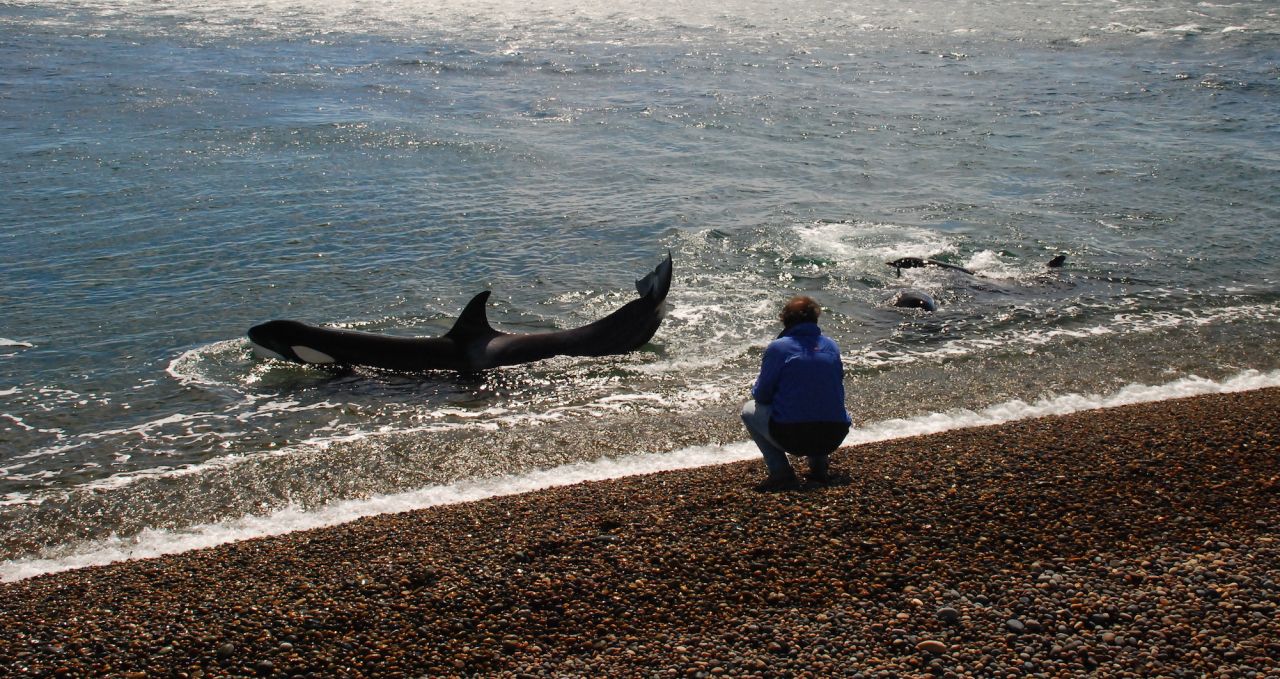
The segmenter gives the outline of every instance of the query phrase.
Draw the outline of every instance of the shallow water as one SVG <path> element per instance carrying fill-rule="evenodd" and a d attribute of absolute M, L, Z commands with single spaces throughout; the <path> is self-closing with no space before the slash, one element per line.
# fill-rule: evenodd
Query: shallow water
<path fill-rule="evenodd" d="M 467 497 L 544 480 L 737 458 L 744 437 L 735 419 L 782 301 L 796 291 L 815 295 L 827 309 L 822 325 L 844 348 L 850 408 L 863 432 L 893 421 L 974 423 L 953 413 L 1064 399 L 1102 404 L 1131 385 L 1156 385 L 1158 398 L 1185 394 L 1185 385 L 1262 386 L 1276 379 L 1280 314 L 1276 180 L 1280 166 L 1280 15 L 1270 2 L 895 3 L 883 7 L 818 1 L 801 6 L 561 3 L 557 4 L 216 2 L 41 2 L 0 6 L 0 240 L 0 281 L 0 559 L 47 557 L 69 564 L 107 539 L 126 545 L 216 533 L 226 539 L 348 515 L 336 508 L 414 493 Z M 648 347 L 621 358 L 563 358 L 471 376 L 328 372 L 253 359 L 243 333 L 256 322 L 282 317 L 397 334 L 441 334 L 472 294 L 491 288 L 490 319 L 507 332 L 536 332 L 586 324 L 633 298 L 633 283 L 670 251 L 677 265 L 668 318 Z M 903 256 L 935 257 L 976 270 L 979 276 L 921 268 L 897 277 L 883 262 Z M 886 304 L 904 286 L 929 291 L 942 306 L 932 315 Z M 1043 267 L 1055 253 L 1069 255 L 1064 269 Z"/>

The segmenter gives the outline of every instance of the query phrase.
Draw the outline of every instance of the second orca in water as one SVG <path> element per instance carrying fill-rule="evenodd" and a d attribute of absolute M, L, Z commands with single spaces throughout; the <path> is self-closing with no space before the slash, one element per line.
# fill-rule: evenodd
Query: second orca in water
<path fill-rule="evenodd" d="M 935 312 L 937 306 L 936 302 L 933 297 L 924 291 L 912 289 L 898 291 L 891 301 L 892 306 L 903 308 L 917 308 Z M 905 257 L 886 263 L 896 269 L 896 275 L 900 277 L 902 268 L 916 268 L 931 266 L 956 270 L 972 275 L 978 275 L 973 271 L 966 268 L 934 260 L 915 257 Z M 1065 262 L 1066 254 L 1059 254 L 1045 264 L 1050 268 L 1060 268 Z"/>
<path fill-rule="evenodd" d="M 918 268 L 928 266 L 932 266 L 950 269 L 973 275 L 974 271 L 966 268 L 931 259 L 926 259 L 915 257 L 904 257 L 887 263 L 886 264 L 895 268 L 897 276 L 901 277 L 901 270 L 905 268 Z"/>
<path fill-rule="evenodd" d="M 916 308 L 928 311 L 936 311 L 937 305 L 933 297 L 924 291 L 912 289 L 906 289 L 898 292 L 891 301 L 892 306 L 903 308 Z"/>
<path fill-rule="evenodd" d="M 895 268 L 897 277 L 901 277 L 901 269 L 918 268 L 931 266 L 959 271 L 971 275 L 980 275 L 972 270 L 959 266 L 936 260 L 916 257 L 904 257 L 885 263 Z M 1066 254 L 1059 254 L 1045 264 L 1050 268 L 1058 268 L 1064 265 L 1066 258 Z"/>

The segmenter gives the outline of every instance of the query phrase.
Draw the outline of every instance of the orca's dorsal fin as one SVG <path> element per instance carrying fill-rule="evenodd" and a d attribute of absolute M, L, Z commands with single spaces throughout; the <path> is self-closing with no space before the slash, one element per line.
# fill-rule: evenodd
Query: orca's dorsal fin
<path fill-rule="evenodd" d="M 492 291 L 485 291 L 474 296 L 464 309 L 455 323 L 445 336 L 454 339 L 468 339 L 473 337 L 495 333 L 488 321 L 485 305 Z"/>

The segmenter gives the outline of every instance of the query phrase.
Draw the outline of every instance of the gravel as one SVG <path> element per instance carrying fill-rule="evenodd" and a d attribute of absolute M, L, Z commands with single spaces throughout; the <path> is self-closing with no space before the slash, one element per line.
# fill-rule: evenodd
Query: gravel
<path fill-rule="evenodd" d="M 759 462 L 739 463 L 592 483 L 393 515 L 177 555 L 54 574 L 0 585 L 0 673 L 12 676 L 341 677 L 456 676 L 855 677 L 1280 676 L 1280 389 L 1145 404 L 846 448 L 832 463 L 846 478 L 833 486 L 764 494 L 750 490 L 763 474 Z"/>

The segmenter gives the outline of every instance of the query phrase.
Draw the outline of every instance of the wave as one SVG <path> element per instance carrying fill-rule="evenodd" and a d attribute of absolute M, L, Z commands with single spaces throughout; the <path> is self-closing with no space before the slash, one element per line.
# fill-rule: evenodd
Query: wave
<path fill-rule="evenodd" d="M 0 506 L 34 504 L 80 490 L 115 490 L 144 479 L 185 477 L 249 462 L 321 450 L 335 444 L 466 431 L 527 430 L 631 412 L 684 412 L 723 404 L 751 375 L 750 350 L 768 340 L 765 327 L 732 328 L 744 318 L 769 321 L 763 310 L 734 314 L 762 300 L 746 298 L 725 304 L 723 286 L 712 280 L 709 289 L 684 289 L 669 321 L 681 330 L 672 334 L 715 338 L 640 358 L 597 374 L 590 371 L 576 376 L 574 392 L 539 386 L 531 404 L 461 408 L 456 401 L 414 390 L 406 395 L 373 379 L 360 394 L 258 389 L 264 373 L 248 361 L 243 339 L 226 340 L 186 350 L 170 362 L 165 372 L 178 384 L 216 394 L 223 400 L 220 408 L 164 414 L 118 426 L 77 433 L 35 428 L 18 414 L 0 413 L 22 431 L 51 437 L 8 459 L 0 477 L 47 488 L 0 495 Z M 1280 319 L 1280 304 L 1250 304 L 1209 309 L 1127 312 L 1103 307 L 1107 317 L 1075 324 L 1035 328 L 1008 328 L 921 345 L 908 338 L 886 338 L 846 352 L 845 368 L 860 372 L 876 372 L 1012 352 L 1022 354 L 1052 350 L 1056 346 L 1100 338 L 1140 335 L 1247 320 L 1269 322 Z M 99 456 L 94 476 L 60 492 L 51 492 L 57 476 L 47 471 L 53 460 L 89 449 L 110 451 Z M 542 383 L 540 368 L 513 376 L 523 392 Z M 619 368 L 632 376 L 630 389 L 620 392 L 612 387 Z M 291 369 L 288 380 L 328 379 Z M 674 377 L 688 378 L 681 389 L 666 388 Z M 280 449 L 266 443 L 282 438 L 290 442 Z M 81 397 L 69 392 L 62 400 Z"/>
<path fill-rule="evenodd" d="M 645 453 L 565 465 L 520 474 L 468 480 L 447 485 L 433 485 L 403 492 L 337 502 L 312 511 L 294 505 L 267 514 L 246 516 L 175 531 L 148 528 L 137 535 L 62 545 L 37 555 L 0 562 L 0 580 L 15 581 L 39 575 L 96 565 L 179 553 L 243 540 L 341 524 L 365 517 L 472 501 L 591 481 L 754 459 L 758 454 L 751 442 L 742 441 L 721 445 L 701 445 L 663 453 Z M 1070 394 L 1033 401 L 1013 400 L 978 410 L 958 409 L 908 418 L 879 421 L 851 431 L 844 444 L 855 445 L 971 427 L 1134 404 L 1210 394 L 1229 393 L 1280 386 L 1280 370 L 1265 372 L 1250 370 L 1219 381 L 1194 376 L 1159 385 L 1132 384 L 1110 394 Z"/>
<path fill-rule="evenodd" d="M 1229 323 L 1243 320 L 1272 322 L 1280 318 L 1280 304 L 1259 304 L 1195 310 L 1113 313 L 1111 320 L 1084 327 L 1025 330 L 1021 329 L 995 333 L 975 338 L 952 339 L 935 348 L 913 350 L 898 346 L 882 349 L 870 349 L 845 359 L 845 365 L 855 369 L 876 369 L 927 362 L 939 362 L 995 351 L 1031 350 L 1064 340 L 1077 340 L 1106 335 L 1114 336 L 1143 334 L 1176 328 L 1205 326 L 1218 323 Z"/>

